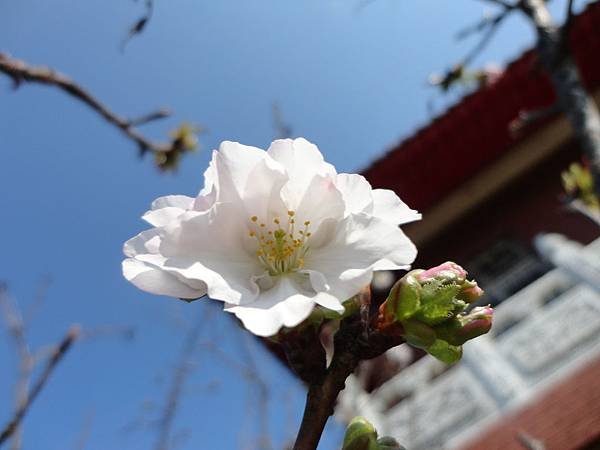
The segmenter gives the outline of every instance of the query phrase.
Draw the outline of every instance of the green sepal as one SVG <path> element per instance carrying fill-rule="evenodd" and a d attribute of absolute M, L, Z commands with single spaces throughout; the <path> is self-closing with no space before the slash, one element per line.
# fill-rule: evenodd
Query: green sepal
<path fill-rule="evenodd" d="M 437 339 L 433 344 L 426 349 L 429 354 L 448 365 L 453 364 L 457 362 L 461 359 L 462 355 L 462 347 L 452 345 L 447 342 L 440 339 Z"/>
<path fill-rule="evenodd" d="M 413 274 L 409 273 L 395 284 L 391 290 L 387 300 L 388 316 L 393 316 L 396 321 L 402 321 L 407 319 L 414 315 L 419 309 L 421 305 L 420 298 L 421 285 Z"/>
<path fill-rule="evenodd" d="M 377 439 L 377 432 L 372 424 L 363 417 L 358 416 L 353 419 L 348 426 L 344 438 L 342 450 L 378 450 Z"/>
<path fill-rule="evenodd" d="M 402 326 L 404 330 L 404 336 L 407 342 L 411 345 L 418 348 L 426 349 L 435 343 L 437 337 L 433 328 L 426 324 L 417 320 L 410 319 L 402 322 Z"/>
<path fill-rule="evenodd" d="M 378 450 L 406 450 L 405 447 L 401 446 L 394 438 L 387 436 L 386 437 L 382 437 L 377 440 Z"/>
<path fill-rule="evenodd" d="M 446 321 L 440 325 L 434 327 L 438 339 L 442 340 L 453 346 L 460 346 L 464 344 L 468 339 L 461 335 L 462 323 L 455 317 L 451 319 Z"/>

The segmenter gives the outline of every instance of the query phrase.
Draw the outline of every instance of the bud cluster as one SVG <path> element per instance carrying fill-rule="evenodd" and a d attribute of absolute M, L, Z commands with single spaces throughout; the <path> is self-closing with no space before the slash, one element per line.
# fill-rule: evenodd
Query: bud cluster
<path fill-rule="evenodd" d="M 462 355 L 462 345 L 467 341 L 488 332 L 491 328 L 493 308 L 489 307 L 476 307 L 467 312 L 469 306 L 483 295 L 483 291 L 476 282 L 467 280 L 467 272 L 460 266 L 452 262 L 447 262 L 439 266 L 426 270 L 414 270 L 408 273 L 393 286 L 386 300 L 380 307 L 379 326 L 382 331 L 391 330 L 401 333 L 409 344 L 425 350 L 433 356 L 448 364 L 458 361 Z"/>
<path fill-rule="evenodd" d="M 346 430 L 342 450 L 406 450 L 393 437 L 384 437 L 378 438 L 378 434 L 373 425 L 363 417 L 358 416 L 351 421 Z"/>

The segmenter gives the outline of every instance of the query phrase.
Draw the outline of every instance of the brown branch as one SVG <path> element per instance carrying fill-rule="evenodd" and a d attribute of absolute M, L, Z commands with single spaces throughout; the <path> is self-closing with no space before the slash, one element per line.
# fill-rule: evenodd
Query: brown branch
<path fill-rule="evenodd" d="M 468 66 L 487 46 L 496 33 L 499 27 L 502 23 L 516 7 L 513 5 L 505 4 L 502 12 L 487 21 L 486 27 L 479 24 L 479 31 L 483 31 L 483 35 L 475 47 L 465 56 L 460 64 L 464 67 Z"/>
<path fill-rule="evenodd" d="M 23 406 L 27 401 L 29 394 L 29 387 L 31 376 L 35 362 L 34 357 L 30 349 L 26 339 L 26 325 L 22 315 L 14 300 L 10 297 L 6 285 L 0 286 L 0 303 L 10 336 L 11 335 L 18 359 L 18 376 L 15 387 L 15 409 L 17 410 Z M 11 450 L 19 450 L 21 447 L 21 427 L 17 425 L 11 435 Z"/>
<path fill-rule="evenodd" d="M 151 113 L 136 119 L 128 120 L 113 112 L 88 91 L 65 75 L 46 66 L 30 66 L 26 62 L 11 57 L 4 53 L 0 53 L 0 71 L 12 79 L 16 89 L 22 82 L 38 83 L 56 87 L 90 107 L 109 123 L 117 128 L 127 137 L 137 145 L 142 155 L 149 151 L 157 157 L 157 164 L 164 169 L 172 168 L 177 161 L 180 153 L 192 149 L 196 143 L 182 135 L 182 130 L 188 133 L 198 131 L 191 128 L 185 130 L 183 125 L 179 132 L 173 134 L 170 143 L 160 143 L 154 142 L 147 138 L 137 130 L 136 126 L 155 120 L 166 117 L 171 113 L 164 109 Z"/>
<path fill-rule="evenodd" d="M 512 8 L 516 5 L 508 2 L 509 1 L 501 0 L 481 0 L 479 1 L 484 1 L 488 3 L 492 3 L 503 7 L 506 8 Z"/>
<path fill-rule="evenodd" d="M 577 67 L 569 55 L 568 49 L 563 44 L 563 32 L 554 22 L 543 0 L 519 0 L 519 8 L 534 26 L 537 36 L 537 46 L 540 63 L 547 73 L 556 91 L 558 103 L 571 124 L 575 135 L 588 161 L 594 178 L 596 193 L 600 195 L 600 113 L 593 99 L 585 90 Z M 572 5 L 569 5 L 571 11 Z"/>
<path fill-rule="evenodd" d="M 171 446 L 171 435 L 177 412 L 178 412 L 187 379 L 190 373 L 190 369 L 192 357 L 198 346 L 198 341 L 204 329 L 203 325 L 209 320 L 213 312 L 211 309 L 207 314 L 201 314 L 199 322 L 190 324 L 190 327 L 183 344 L 177 365 L 174 371 L 170 386 L 159 423 L 158 436 L 154 448 L 156 450 L 168 450 Z"/>
<path fill-rule="evenodd" d="M 349 317 L 342 321 L 340 328 L 334 339 L 334 354 L 331 364 L 322 376 L 313 378 L 309 385 L 306 404 L 302 421 L 293 450 L 316 450 L 318 444 L 328 418 L 332 415 L 337 397 L 344 388 L 346 379 L 354 370 L 360 361 L 373 358 L 404 342 L 403 338 L 398 334 L 386 334 L 376 330 L 377 316 L 371 318 L 369 314 L 370 300 L 370 294 L 364 290 L 356 299 L 360 305 L 359 313 Z"/>
<path fill-rule="evenodd" d="M 71 327 L 65 336 L 58 345 L 51 356 L 48 360 L 42 372 L 32 388 L 25 402 L 18 408 L 13 417 L 0 433 L 0 447 L 4 444 L 18 428 L 21 422 L 29 410 L 32 404 L 39 394 L 43 389 L 48 381 L 52 373 L 68 351 L 79 335 L 80 331 L 80 327 L 75 325 Z"/>
<path fill-rule="evenodd" d="M 140 17 L 130 28 L 127 35 L 123 40 L 121 44 L 121 51 L 124 52 L 126 46 L 132 38 L 142 33 L 146 28 L 149 22 L 152 17 L 154 10 L 154 0 L 145 0 L 145 6 L 146 10 L 145 14 Z"/>

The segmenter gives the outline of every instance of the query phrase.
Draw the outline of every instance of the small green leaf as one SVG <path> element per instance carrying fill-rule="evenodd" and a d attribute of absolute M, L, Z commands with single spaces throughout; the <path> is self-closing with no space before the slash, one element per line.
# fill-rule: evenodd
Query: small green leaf
<path fill-rule="evenodd" d="M 435 283 L 429 283 L 424 285 L 421 291 L 421 308 L 414 316 L 428 324 L 433 325 L 440 323 L 452 317 L 458 305 L 456 304 L 455 299 L 461 288 L 455 284 L 442 285 Z"/>
<path fill-rule="evenodd" d="M 447 342 L 440 339 L 437 339 L 433 344 L 426 349 L 428 353 L 441 361 L 447 364 L 453 364 L 457 362 L 461 359 L 462 355 L 462 347 L 458 346 L 454 346 L 447 343 Z"/>

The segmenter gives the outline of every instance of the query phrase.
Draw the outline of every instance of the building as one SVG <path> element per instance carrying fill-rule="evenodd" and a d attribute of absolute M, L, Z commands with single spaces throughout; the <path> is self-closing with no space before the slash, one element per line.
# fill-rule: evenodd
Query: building
<path fill-rule="evenodd" d="M 542 258 L 534 248 L 534 238 L 541 233 L 557 233 L 568 238 L 566 246 L 579 246 L 577 264 L 587 266 L 592 274 L 600 275 L 600 240 L 598 227 L 582 216 L 569 212 L 561 201 L 560 173 L 581 156 L 565 117 L 555 115 L 522 131 L 518 136 L 511 132 L 511 123 L 522 112 L 552 106 L 555 96 L 548 78 L 537 68 L 535 50 L 530 50 L 506 67 L 502 75 L 494 82 L 463 98 L 458 104 L 382 156 L 363 172 L 374 187 L 394 189 L 408 205 L 423 212 L 423 221 L 406 226 L 406 232 L 420 248 L 414 267 L 429 267 L 450 259 L 464 266 L 487 292 L 485 302 L 499 305 L 492 333 L 466 344 L 464 361 L 451 369 L 420 353 L 402 347 L 362 366 L 340 397 L 339 415 L 344 418 L 360 414 L 375 422 L 382 432 L 398 437 L 410 450 L 449 448 L 469 450 L 526 449 L 518 440 L 540 440 L 547 450 L 579 450 L 600 448 L 600 291 Z M 600 2 L 593 2 L 577 17 L 572 30 L 572 51 L 589 92 L 600 102 Z M 374 292 L 381 299 L 385 288 Z"/>

